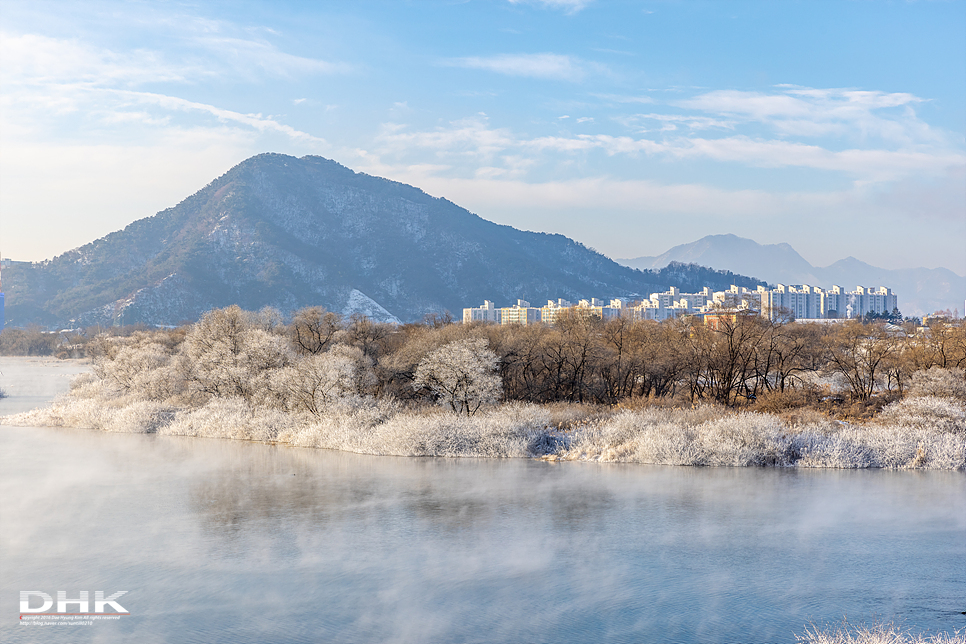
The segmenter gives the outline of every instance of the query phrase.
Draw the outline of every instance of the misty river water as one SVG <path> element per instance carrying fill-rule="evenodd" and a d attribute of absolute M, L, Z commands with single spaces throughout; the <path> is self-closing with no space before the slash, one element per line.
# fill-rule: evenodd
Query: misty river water
<path fill-rule="evenodd" d="M 677 467 L 537 461 L 382 457 L 220 440 L 103 433 L 77 429 L 0 427 L 0 641 L 15 642 L 793 642 L 808 623 L 893 621 L 918 632 L 953 632 L 966 627 L 966 479 L 964 473 Z M 131 615 L 90 625 L 22 626 L 18 593 L 28 589 L 75 599 L 81 590 L 105 592 L 128 591 L 118 601 Z M 31 408 L 64 389 L 77 364 L 2 359 L 0 386 L 12 395 L 0 402 L 0 415 Z"/>

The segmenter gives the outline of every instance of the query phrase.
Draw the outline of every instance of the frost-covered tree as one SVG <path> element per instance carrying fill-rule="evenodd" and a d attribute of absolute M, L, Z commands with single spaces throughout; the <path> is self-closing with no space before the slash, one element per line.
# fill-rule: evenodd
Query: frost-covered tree
<path fill-rule="evenodd" d="M 181 392 L 184 387 L 182 374 L 176 367 L 173 357 L 160 343 L 146 343 L 139 346 L 133 345 L 121 346 L 115 351 L 94 356 L 93 371 L 99 378 L 111 382 L 125 392 L 150 400 L 165 400 Z"/>
<path fill-rule="evenodd" d="M 451 342 L 429 353 L 417 366 L 413 387 L 417 389 L 426 388 L 431 390 L 441 406 L 448 406 L 456 413 L 470 415 L 479 409 L 483 404 L 495 402 L 498 398 L 502 388 L 501 380 L 496 371 L 498 359 L 495 353 L 489 349 L 487 341 L 483 339 L 469 339 Z"/>
<path fill-rule="evenodd" d="M 335 346 L 328 352 L 302 357 L 278 373 L 276 389 L 284 393 L 290 409 L 309 413 L 320 418 L 327 408 L 333 404 L 354 405 L 362 401 L 367 390 L 376 383 L 372 368 L 372 361 L 363 354 L 362 350 L 356 347 L 341 344 Z"/>
<path fill-rule="evenodd" d="M 183 373 L 193 389 L 204 397 L 240 397 L 251 403 L 269 401 L 271 392 L 270 384 L 274 371 L 283 367 L 291 361 L 291 351 L 285 338 L 273 334 L 258 326 L 259 320 L 236 306 L 207 312 L 188 332 L 183 343 L 181 356 Z"/>

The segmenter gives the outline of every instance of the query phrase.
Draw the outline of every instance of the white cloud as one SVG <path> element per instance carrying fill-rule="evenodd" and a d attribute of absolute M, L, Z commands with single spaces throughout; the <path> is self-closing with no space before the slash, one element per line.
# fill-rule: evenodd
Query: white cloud
<path fill-rule="evenodd" d="M 234 69 L 237 74 L 242 75 L 251 74 L 251 70 L 259 70 L 271 76 L 281 76 L 291 78 L 314 74 L 330 74 L 347 73 L 353 70 L 353 66 L 345 63 L 338 63 L 292 55 L 282 51 L 272 44 L 264 41 L 229 37 L 213 38 L 208 37 L 196 39 L 197 44 L 216 53 L 226 65 Z"/>
<path fill-rule="evenodd" d="M 383 125 L 382 130 L 376 139 L 381 155 L 390 154 L 402 154 L 417 148 L 433 150 L 438 156 L 451 155 L 467 156 L 477 159 L 484 159 L 513 146 L 515 142 L 507 129 L 489 129 L 486 117 L 474 117 L 454 122 L 447 127 L 442 127 L 429 131 L 407 131 L 407 126 L 393 123 Z"/>
<path fill-rule="evenodd" d="M 655 101 L 652 97 L 646 96 L 628 96 L 612 94 L 593 94 L 597 97 L 608 102 L 623 103 L 639 103 L 646 104 L 655 103 Z"/>
<path fill-rule="evenodd" d="M 137 147 L 146 135 L 144 129 L 198 127 L 204 124 L 177 114 L 205 115 L 217 119 L 208 126 L 217 128 L 222 123 L 230 123 L 261 132 L 274 132 L 298 141 L 325 145 L 325 140 L 285 124 L 272 115 L 250 114 L 157 92 L 137 91 L 136 87 L 150 83 L 194 83 L 216 72 L 194 64 L 172 62 L 149 50 L 136 50 L 120 53 L 75 41 L 28 34 L 0 38 L 0 56 L 4 62 L 0 74 L 5 90 L 2 95 L 4 138 L 34 136 L 40 145 L 69 118 L 82 120 L 83 127 L 72 124 L 66 138 L 78 143 L 97 140 L 102 143 L 125 139 Z M 286 55 L 263 44 L 253 44 L 239 39 L 222 39 L 217 45 L 224 48 L 230 42 L 236 63 L 250 57 L 262 57 L 264 70 L 296 70 L 306 73 L 327 69 L 316 61 Z"/>
<path fill-rule="evenodd" d="M 617 117 L 614 120 L 629 128 L 633 129 L 639 133 L 645 133 L 655 131 L 676 131 L 679 125 L 691 130 L 714 129 L 714 128 L 731 130 L 735 129 L 735 122 L 712 117 L 675 114 L 648 113 L 650 114 L 637 114 L 629 116 Z M 655 129 L 654 124 L 660 126 Z"/>
<path fill-rule="evenodd" d="M 837 173 L 860 183 L 892 181 L 913 176 L 938 176 L 966 163 L 966 154 L 950 150 L 858 148 L 832 150 L 816 145 L 778 139 L 764 139 L 740 135 L 712 138 L 677 135 L 659 140 L 602 134 L 582 134 L 566 136 L 519 137 L 506 128 L 491 128 L 485 118 L 473 118 L 454 122 L 430 131 L 412 131 L 400 124 L 386 125 L 377 140 L 380 156 L 400 160 L 418 149 L 429 149 L 439 158 L 460 157 L 473 162 L 485 161 L 488 167 L 499 167 L 493 163 L 504 155 L 527 156 L 532 162 L 525 167 L 533 169 L 541 163 L 560 162 L 559 156 L 547 156 L 552 153 L 573 154 L 600 151 L 607 155 L 644 155 L 671 160 L 709 160 L 761 168 L 806 168 Z M 689 117 L 679 117 L 685 125 L 701 121 Z M 667 118 L 673 124 L 677 117 Z"/>
<path fill-rule="evenodd" d="M 571 14 L 577 13 L 590 4 L 594 0 L 507 0 L 512 4 L 536 4 L 547 8 L 563 10 Z"/>
<path fill-rule="evenodd" d="M 506 75 L 554 80 L 562 80 L 576 82 L 584 79 L 590 72 L 601 73 L 607 71 L 604 66 L 594 63 L 589 63 L 573 56 L 548 53 L 536 54 L 504 54 L 486 57 L 469 57 L 448 59 L 441 61 L 441 65 L 484 70 Z"/>
<path fill-rule="evenodd" d="M 96 47 L 74 39 L 60 39 L 39 35 L 2 33 L 0 37 L 0 57 L 4 62 L 0 75 L 6 85 L 49 86 L 59 84 L 83 85 L 103 87 L 127 87 L 150 83 L 184 83 L 229 76 L 247 78 L 257 75 L 293 77 L 322 73 L 345 73 L 353 68 L 348 65 L 290 55 L 263 41 L 224 37 L 195 37 L 188 42 L 192 46 L 175 48 L 175 55 L 142 48 L 122 52 Z M 195 54 L 197 49 L 204 50 L 201 58 Z"/>
<path fill-rule="evenodd" d="M 180 98 L 156 93 L 115 90 L 116 95 L 127 97 L 139 102 L 156 105 L 169 110 L 202 112 L 213 116 L 222 122 L 232 122 L 247 126 L 261 132 L 272 131 L 284 134 L 295 139 L 325 144 L 325 140 L 279 122 L 273 117 L 260 114 L 245 114 L 207 104 L 195 102 Z"/>
<path fill-rule="evenodd" d="M 156 53 L 145 50 L 134 50 L 123 54 L 86 45 L 74 40 L 57 39 L 31 34 L 20 35 L 0 34 L 0 57 L 4 62 L 0 70 L 5 85 L 26 84 L 36 86 L 63 84 L 81 84 L 99 86 L 126 85 L 150 82 L 179 82 L 205 74 L 200 68 L 166 62 Z"/>
<path fill-rule="evenodd" d="M 943 137 L 918 119 L 913 108 L 925 100 L 908 93 L 891 93 L 845 89 L 815 89 L 780 85 L 780 92 L 773 94 L 732 90 L 716 90 L 676 102 L 677 106 L 712 114 L 725 115 L 734 120 L 768 125 L 784 136 L 859 138 L 878 138 L 893 144 L 907 145 L 942 142 Z"/>

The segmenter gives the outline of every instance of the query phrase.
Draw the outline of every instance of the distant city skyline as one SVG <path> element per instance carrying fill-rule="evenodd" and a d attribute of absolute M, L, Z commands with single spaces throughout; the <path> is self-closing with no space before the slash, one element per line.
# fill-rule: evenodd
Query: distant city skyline
<path fill-rule="evenodd" d="M 732 233 L 765 244 L 788 242 L 815 266 L 852 256 L 883 268 L 944 267 L 966 276 L 966 18 L 966 1 L 769 3 L 764 2 L 525 0 L 322 3 L 286 2 L 40 2 L 5 1 L 0 23 L 0 254 L 16 260 L 45 260 L 174 205 L 246 158 L 261 152 L 327 156 L 353 169 L 411 184 L 501 224 L 567 235 L 614 258 L 655 255 L 710 234 Z"/>

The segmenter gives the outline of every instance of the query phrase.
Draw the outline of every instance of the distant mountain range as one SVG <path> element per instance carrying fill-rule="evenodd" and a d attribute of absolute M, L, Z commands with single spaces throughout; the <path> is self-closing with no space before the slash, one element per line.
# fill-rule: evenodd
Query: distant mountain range
<path fill-rule="evenodd" d="M 942 268 L 888 269 L 874 267 L 851 256 L 823 268 L 813 266 L 787 243 L 762 245 L 748 239 L 729 234 L 707 236 L 692 243 L 676 246 L 659 256 L 615 260 L 629 267 L 654 270 L 675 262 L 694 263 L 754 276 L 773 284 L 809 284 L 826 288 L 836 284 L 851 289 L 857 285 L 890 287 L 897 295 L 899 307 L 904 315 L 921 315 L 947 309 L 962 309 L 966 295 L 966 278 Z"/>
<path fill-rule="evenodd" d="M 672 262 L 658 269 L 640 271 L 622 265 L 562 235 L 527 232 L 489 222 L 444 199 L 432 197 L 415 187 L 355 172 L 331 160 L 315 156 L 297 157 L 264 153 L 244 161 L 177 205 L 46 262 L 13 262 L 3 270 L 7 325 L 81 326 L 118 323 L 176 324 L 197 319 L 207 309 L 235 304 L 250 310 L 272 305 L 284 313 L 315 304 L 346 314 L 361 313 L 379 320 L 415 321 L 428 313 L 455 312 L 489 299 L 506 306 L 521 297 L 535 303 L 558 297 L 569 299 L 647 296 L 672 286 L 691 291 L 706 285 L 721 289 L 733 283 L 754 288 L 760 281 L 732 273 Z"/>

